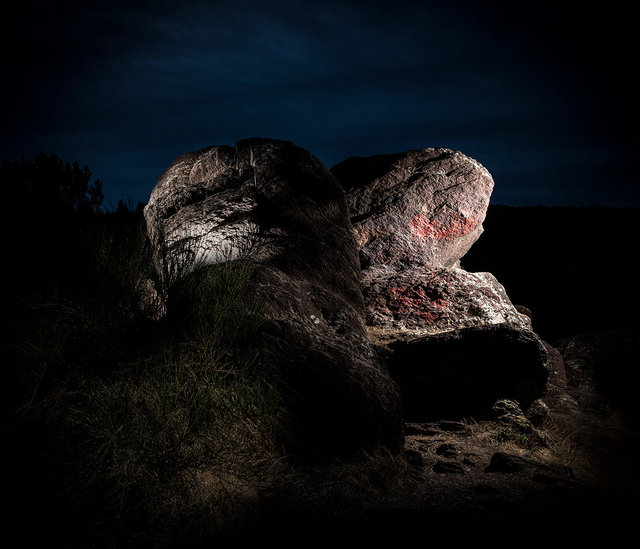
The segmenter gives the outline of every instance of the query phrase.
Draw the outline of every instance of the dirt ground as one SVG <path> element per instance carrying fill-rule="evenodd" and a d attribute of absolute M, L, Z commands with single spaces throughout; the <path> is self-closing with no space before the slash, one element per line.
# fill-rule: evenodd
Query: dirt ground
<path fill-rule="evenodd" d="M 390 473 L 396 477 L 360 506 L 351 501 L 351 510 L 338 509 L 346 504 L 341 496 L 321 495 L 317 506 L 288 507 L 287 512 L 273 511 L 247 539 L 271 540 L 281 546 L 320 547 L 476 547 L 480 544 L 507 544 L 511 547 L 572 547 L 622 543 L 633 531 L 640 515 L 638 500 L 640 440 L 637 418 L 623 409 L 613 406 L 600 394 L 589 361 L 575 361 L 576 353 L 565 347 L 561 351 L 551 348 L 557 369 L 550 379 L 547 395 L 524 413 L 508 400 L 496 406 L 494 416 L 480 421 L 468 418 L 445 419 L 405 425 L 406 444 L 401 466 Z M 232 544 L 242 543 L 242 536 L 235 536 Z"/>

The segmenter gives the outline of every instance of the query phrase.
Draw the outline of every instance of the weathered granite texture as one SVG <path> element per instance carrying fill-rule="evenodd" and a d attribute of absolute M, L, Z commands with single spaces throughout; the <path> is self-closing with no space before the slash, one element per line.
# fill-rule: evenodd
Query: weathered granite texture
<path fill-rule="evenodd" d="M 381 446 L 399 451 L 404 440 L 399 389 L 381 365 L 365 331 L 364 304 L 358 280 L 359 268 L 358 253 L 343 189 L 324 165 L 306 151 L 286 141 L 253 139 L 239 141 L 234 147 L 216 146 L 179 157 L 160 179 L 145 210 L 149 236 L 157 251 L 157 264 L 169 285 L 187 271 L 226 261 L 250 261 L 253 273 L 246 290 L 246 302 L 261 309 L 264 321 L 257 335 L 260 373 L 276 386 L 283 405 L 281 443 L 285 453 L 306 461 L 339 459 Z"/>

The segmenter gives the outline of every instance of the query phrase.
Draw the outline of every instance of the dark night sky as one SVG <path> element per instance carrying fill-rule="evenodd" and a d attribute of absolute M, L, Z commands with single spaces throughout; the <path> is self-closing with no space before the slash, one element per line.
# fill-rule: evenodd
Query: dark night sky
<path fill-rule="evenodd" d="M 429 147 L 455 148 L 483 163 L 495 177 L 493 203 L 515 205 L 640 205 L 640 188 L 635 162 L 638 119 L 634 19 L 622 3 L 542 2 L 388 1 L 261 1 L 33 2 L 28 0 L 0 8 L 3 66 L 1 155 L 10 160 L 55 152 L 65 160 L 85 163 L 104 184 L 107 206 L 121 198 L 145 202 L 157 179 L 176 157 L 186 152 L 254 136 L 288 139 L 312 152 L 329 167 L 346 158 Z"/>

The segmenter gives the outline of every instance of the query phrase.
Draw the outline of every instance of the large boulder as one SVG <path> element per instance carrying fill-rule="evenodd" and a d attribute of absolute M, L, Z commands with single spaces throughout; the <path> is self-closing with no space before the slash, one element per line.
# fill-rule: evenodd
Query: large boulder
<path fill-rule="evenodd" d="M 392 155 L 380 155 L 367 158 L 350 158 L 333 167 L 332 172 L 345 188 L 363 267 L 382 265 L 445 267 L 456 266 L 461 258 L 482 233 L 482 226 L 494 183 L 490 173 L 478 162 L 459 152 L 441 148 L 429 148 Z"/>
<path fill-rule="evenodd" d="M 261 373 L 275 384 L 284 405 L 281 441 L 284 451 L 302 460 L 346 458 L 358 452 L 383 446 L 399 451 L 403 441 L 400 391 L 380 363 L 367 337 L 364 321 L 364 303 L 358 280 L 359 271 L 358 248 L 354 238 L 344 192 L 327 168 L 308 152 L 284 140 L 249 139 L 238 142 L 235 147 L 215 146 L 179 157 L 160 178 L 145 209 L 149 236 L 156 249 L 158 267 L 168 282 L 197 265 L 211 265 L 240 258 L 253 264 L 253 274 L 244 296 L 248 302 L 259 307 L 264 318 L 259 339 Z"/>
<path fill-rule="evenodd" d="M 504 399 L 515 400 L 524 410 L 545 394 L 548 375 L 546 367 L 547 352 L 541 340 L 532 331 L 501 324 L 490 326 L 477 326 L 416 338 L 409 341 L 399 340 L 388 344 L 388 363 L 390 373 L 402 389 L 405 418 L 411 421 L 420 421 L 448 417 L 486 417 L 490 415 L 492 406 L 497 400 Z"/>
<path fill-rule="evenodd" d="M 373 450 L 380 446 L 399 452 L 403 444 L 403 421 L 399 386 L 390 378 L 386 368 L 367 336 L 361 313 L 356 308 L 348 306 L 340 296 L 326 287 L 291 277 L 278 268 L 264 265 L 257 269 L 250 290 L 267 320 L 261 328 L 261 360 L 272 373 L 286 408 L 284 445 L 287 452 L 302 460 L 347 458 L 365 450 Z"/>
<path fill-rule="evenodd" d="M 361 306 L 362 299 L 357 280 L 359 264 L 343 190 L 324 165 L 308 152 L 289 142 L 254 138 L 240 141 L 234 146 L 215 146 L 181 156 L 161 175 L 144 210 L 149 236 L 157 253 L 158 268 L 170 279 L 196 265 L 214 264 L 242 257 L 276 264 L 293 276 L 328 284 L 354 306 Z"/>
<path fill-rule="evenodd" d="M 401 387 L 406 418 L 416 420 L 440 414 L 456 416 L 488 414 L 495 400 L 505 398 L 517 400 L 524 409 L 545 394 L 548 375 L 546 350 L 543 343 L 532 330 L 530 319 L 516 310 L 502 285 L 489 273 L 470 273 L 459 268 L 459 261 L 480 235 L 493 186 L 491 174 L 476 161 L 457 151 L 439 148 L 365 158 L 349 158 L 331 170 L 345 188 L 363 269 L 361 280 L 366 309 L 366 324 L 370 336 L 385 357 L 391 375 Z"/>

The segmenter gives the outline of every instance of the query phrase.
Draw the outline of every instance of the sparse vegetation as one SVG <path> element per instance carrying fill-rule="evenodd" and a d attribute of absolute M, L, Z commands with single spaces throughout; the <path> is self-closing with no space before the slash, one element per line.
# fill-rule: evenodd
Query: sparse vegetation
<path fill-rule="evenodd" d="M 66 210 L 54 225 L 49 217 L 35 221 L 27 233 L 19 234 L 13 245 L 19 256 L 11 285 L 15 288 L 3 317 L 3 362 L 9 369 L 4 401 L 8 412 L 3 434 L 12 473 L 8 494 L 14 505 L 7 519 L 22 533 L 24 546 L 71 547 L 176 546 L 240 532 L 258 521 L 265 507 L 295 514 L 302 509 L 329 519 L 357 514 L 358 506 L 402 486 L 406 465 L 400 457 L 385 454 L 362 456 L 362 461 L 323 468 L 296 468 L 289 465 L 275 446 L 280 410 L 278 394 L 259 373 L 260 348 L 254 337 L 260 330 L 263 314 L 244 300 L 253 267 L 241 258 L 211 267 L 181 264 L 169 278 L 157 273 L 140 208 L 120 202 L 114 212 Z M 167 308 L 153 308 L 165 301 Z"/>
<path fill-rule="evenodd" d="M 14 482 L 8 491 L 15 502 L 13 521 L 40 525 L 27 535 L 26 545 L 118 544 L 118 536 L 134 536 L 141 545 L 159 546 L 174 541 L 175 531 L 214 532 L 240 519 L 235 502 L 270 480 L 267 472 L 276 462 L 270 433 L 278 414 L 277 395 L 251 368 L 259 352 L 239 344 L 260 326 L 260 312 L 250 308 L 241 300 L 252 271 L 242 259 L 212 268 L 191 270 L 159 293 L 170 296 L 173 307 L 163 320 L 155 320 L 145 304 L 145 291 L 159 286 L 140 208 L 133 210 L 121 204 L 114 213 L 94 212 L 80 220 L 77 212 L 68 212 L 63 224 L 78 228 L 69 239 L 55 242 L 60 265 L 34 272 L 32 261 L 18 266 L 31 283 L 27 286 L 16 277 L 17 294 L 2 321 L 9 339 L 3 347 L 3 362 L 11 369 L 7 388 L 8 419 L 4 434 L 9 443 Z"/>

